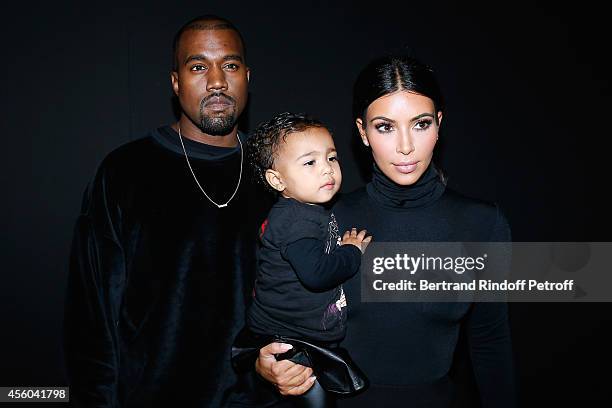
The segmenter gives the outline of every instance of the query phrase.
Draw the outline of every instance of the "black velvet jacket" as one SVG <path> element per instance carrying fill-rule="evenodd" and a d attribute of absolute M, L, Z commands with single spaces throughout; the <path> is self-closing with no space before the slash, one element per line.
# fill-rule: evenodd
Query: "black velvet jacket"
<path fill-rule="evenodd" d="M 254 276 L 257 230 L 265 216 L 268 204 L 256 195 L 246 163 L 239 190 L 227 207 L 219 209 L 206 199 L 195 183 L 188 168 L 176 134 L 169 126 L 152 132 L 145 138 L 124 145 L 107 156 L 85 194 L 82 210 L 76 225 L 71 257 L 65 321 L 65 353 L 71 389 L 71 398 L 78 406 L 95 407 L 214 407 L 221 406 L 235 379 L 229 360 L 230 343 L 244 322 L 244 313 L 251 294 Z M 240 149 L 208 146 L 185 139 L 192 166 L 203 188 L 217 202 L 224 203 L 235 189 L 240 169 Z"/>

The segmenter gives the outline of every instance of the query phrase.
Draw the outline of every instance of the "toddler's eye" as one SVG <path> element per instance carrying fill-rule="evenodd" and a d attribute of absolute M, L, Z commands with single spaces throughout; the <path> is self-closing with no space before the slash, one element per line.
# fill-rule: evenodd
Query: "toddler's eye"
<path fill-rule="evenodd" d="M 338 160 L 337 156 L 332 156 L 328 158 L 328 160 L 333 162 L 334 161 L 338 161 Z"/>
<path fill-rule="evenodd" d="M 315 160 L 310 160 L 312 161 L 305 162 L 304 165 L 307 166 L 311 166 L 315 164 Z"/>

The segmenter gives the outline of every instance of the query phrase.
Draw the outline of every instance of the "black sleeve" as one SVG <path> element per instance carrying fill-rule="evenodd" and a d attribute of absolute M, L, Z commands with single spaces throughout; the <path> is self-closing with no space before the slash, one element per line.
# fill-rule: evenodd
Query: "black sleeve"
<path fill-rule="evenodd" d="M 467 320 L 467 334 L 470 347 L 470 353 L 483 408 L 517 408 L 517 397 L 510 331 L 508 319 L 508 307 L 506 303 L 474 303 Z M 498 206 L 497 212 L 490 238 L 490 242 L 511 242 L 511 232 L 507 220 Z"/>
<path fill-rule="evenodd" d="M 94 187 L 86 193 L 82 212 L 76 224 L 70 258 L 68 283 L 65 308 L 64 333 L 64 343 L 66 367 L 70 386 L 73 406 L 84 407 L 118 407 L 117 386 L 119 360 L 117 328 L 121 286 L 123 280 L 125 264 L 122 247 L 117 239 L 111 218 L 112 209 L 107 206 L 106 197 L 95 192 L 98 183 L 94 182 Z"/>
<path fill-rule="evenodd" d="M 514 369 L 511 342 L 506 303 L 474 303 L 467 322 L 467 332 L 472 363 L 480 395 L 483 408 L 515 408 L 517 404 Z"/>
<path fill-rule="evenodd" d="M 511 242 L 511 230 L 508 222 L 503 212 L 500 207 L 496 205 L 496 218 L 491 231 L 489 242 Z"/>
<path fill-rule="evenodd" d="M 308 289 L 314 291 L 323 291 L 331 289 L 339 285 L 354 275 L 360 267 L 361 261 L 361 251 L 356 246 L 348 244 L 339 247 L 329 254 L 325 254 L 323 241 L 311 238 L 304 238 L 293 242 L 285 247 L 282 252 L 283 257 L 289 262 L 295 271 L 303 285 Z"/>

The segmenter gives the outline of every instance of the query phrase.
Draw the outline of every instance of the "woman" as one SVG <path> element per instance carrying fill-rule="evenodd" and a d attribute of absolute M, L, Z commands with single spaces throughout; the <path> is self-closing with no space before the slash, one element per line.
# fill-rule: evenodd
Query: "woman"
<path fill-rule="evenodd" d="M 430 69 L 413 58 L 401 56 L 376 59 L 361 72 L 354 86 L 354 113 L 357 129 L 364 145 L 370 148 L 374 159 L 372 180 L 367 186 L 343 197 L 335 206 L 334 212 L 342 230 L 350 226 L 368 230 L 377 242 L 461 242 L 510 241 L 510 232 L 507 222 L 497 206 L 465 197 L 447 188 L 432 159 L 443 117 L 443 101 L 435 76 Z M 455 391 L 448 377 L 462 324 L 465 329 L 470 347 L 470 355 L 483 407 L 512 407 L 516 405 L 510 339 L 506 304 L 499 303 L 361 303 L 360 278 L 356 277 L 344 284 L 349 310 L 348 333 L 343 343 L 369 378 L 371 385 L 367 391 L 357 397 L 340 401 L 340 406 L 361 407 L 383 406 L 422 407 L 451 407 Z M 282 392 L 290 394 L 307 387 L 309 382 L 296 384 L 309 372 L 293 366 L 274 366 L 263 348 L 257 371 L 277 385 Z"/>

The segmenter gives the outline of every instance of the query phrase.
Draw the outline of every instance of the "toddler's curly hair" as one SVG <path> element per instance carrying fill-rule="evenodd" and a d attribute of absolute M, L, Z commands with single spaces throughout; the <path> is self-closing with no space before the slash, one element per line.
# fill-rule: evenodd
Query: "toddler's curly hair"
<path fill-rule="evenodd" d="M 257 182 L 263 185 L 268 191 L 276 193 L 277 191 L 269 185 L 266 179 L 265 174 L 267 170 L 273 168 L 275 159 L 277 155 L 281 143 L 285 142 L 288 135 L 292 133 L 302 132 L 311 128 L 324 128 L 329 131 L 329 129 L 320 121 L 304 113 L 295 113 L 285 112 L 276 115 L 268 121 L 263 122 L 259 124 L 249 139 L 247 145 L 247 151 L 248 159 L 254 170 L 254 176 Z"/>

